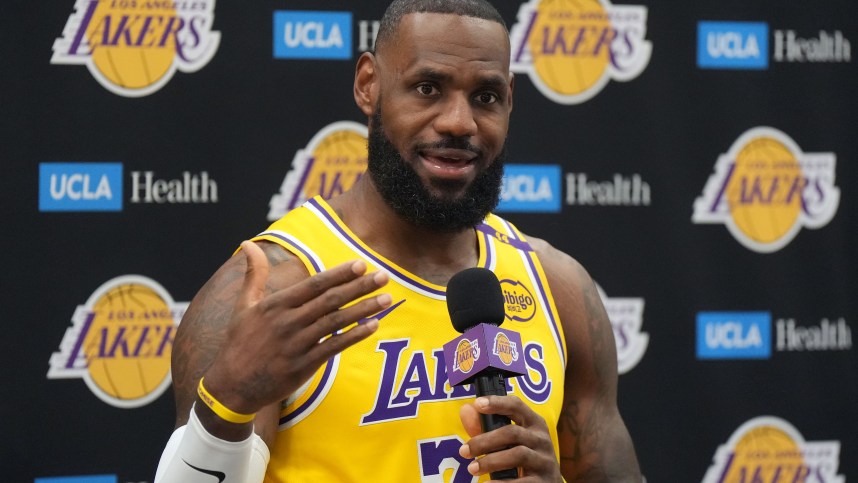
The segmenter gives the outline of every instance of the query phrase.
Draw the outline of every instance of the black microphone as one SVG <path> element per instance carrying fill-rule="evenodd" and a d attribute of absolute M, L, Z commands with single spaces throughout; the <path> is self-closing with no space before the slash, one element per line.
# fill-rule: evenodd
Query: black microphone
<path fill-rule="evenodd" d="M 504 299 L 500 283 L 492 271 L 484 268 L 469 268 L 454 275 L 448 283 L 446 292 L 448 311 L 454 328 L 465 335 L 445 345 L 445 357 L 449 380 L 454 385 L 470 383 L 474 385 L 477 397 L 491 395 L 507 396 L 506 375 L 523 374 L 523 363 L 516 349 L 521 346 L 520 336 L 514 332 L 498 329 L 504 319 Z M 512 423 L 506 415 L 480 413 L 481 427 L 485 433 Z M 496 480 L 514 479 L 518 477 L 517 467 L 491 472 L 491 479 Z"/>

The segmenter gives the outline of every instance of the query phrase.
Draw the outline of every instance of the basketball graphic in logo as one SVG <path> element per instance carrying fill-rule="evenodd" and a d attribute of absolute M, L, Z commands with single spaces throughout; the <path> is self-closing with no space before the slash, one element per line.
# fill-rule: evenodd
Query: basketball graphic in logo
<path fill-rule="evenodd" d="M 552 101 L 562 104 L 576 104 L 584 102 L 598 94 L 610 80 L 628 81 L 637 77 L 647 67 L 653 46 L 645 39 L 647 20 L 647 7 L 630 5 L 613 5 L 606 0 L 530 0 L 520 6 L 516 23 L 510 30 L 512 57 L 510 68 L 511 72 L 527 74 L 539 91 Z"/>
<path fill-rule="evenodd" d="M 457 345 L 455 353 L 455 359 L 453 367 L 453 371 L 458 371 L 467 374 L 473 369 L 475 363 L 479 358 L 480 353 L 478 341 L 474 340 L 470 341 L 466 339 L 462 339 Z"/>
<path fill-rule="evenodd" d="M 73 325 L 66 332 L 58 352 L 51 357 L 51 367 L 48 373 L 48 379 L 69 378 L 82 378 L 93 393 L 105 402 L 117 407 L 132 408 L 147 404 L 161 395 L 170 384 L 170 358 L 176 329 L 188 303 L 175 303 L 167 292 L 156 281 L 137 275 L 126 275 L 108 281 L 93 293 L 85 305 L 78 306 L 72 319 Z"/>
<path fill-rule="evenodd" d="M 297 151 L 292 161 L 291 168 L 284 179 L 279 192 L 271 197 L 268 219 L 274 221 L 311 198 L 318 195 L 328 199 L 349 189 L 365 172 L 368 158 L 367 141 L 367 127 L 352 121 L 339 121 L 324 127 L 313 137 L 305 148 Z"/>
<path fill-rule="evenodd" d="M 774 128 L 761 126 L 746 131 L 733 143 L 728 152 L 719 156 L 715 166 L 715 171 L 709 178 L 700 197 L 694 202 L 693 223 L 723 223 L 737 240 L 749 249 L 763 253 L 778 251 L 792 241 L 802 227 L 815 229 L 826 225 L 834 216 L 839 206 L 840 190 L 835 185 L 835 153 L 804 153 L 788 135 Z"/>
<path fill-rule="evenodd" d="M 170 81 L 177 70 L 187 73 L 196 72 L 206 65 L 213 57 L 219 45 L 220 33 L 213 30 L 215 0 L 199 0 L 192 2 L 137 0 L 76 0 L 74 13 L 70 14 L 62 35 L 54 41 L 51 63 L 62 65 L 85 65 L 91 74 L 103 87 L 117 95 L 128 97 L 142 97 L 156 92 Z"/>

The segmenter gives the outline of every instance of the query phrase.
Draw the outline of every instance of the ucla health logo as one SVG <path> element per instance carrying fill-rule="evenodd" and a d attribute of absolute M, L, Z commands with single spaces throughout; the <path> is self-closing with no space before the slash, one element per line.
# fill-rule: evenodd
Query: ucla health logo
<path fill-rule="evenodd" d="M 206 65 L 216 53 L 220 39 L 220 32 L 212 31 L 215 0 L 199 0 L 192 2 L 179 2 L 171 0 L 76 0 L 75 12 L 70 15 L 61 37 L 57 38 L 53 46 L 52 64 L 86 65 L 89 71 L 102 86 L 115 94 L 128 97 L 140 97 L 154 93 L 168 83 L 177 70 L 187 73 L 196 72 Z"/>
<path fill-rule="evenodd" d="M 837 441 L 806 441 L 801 433 L 788 421 L 772 416 L 760 416 L 746 422 L 736 429 L 725 444 L 718 447 L 713 460 L 703 479 L 703 483 L 742 482 L 748 481 L 761 482 L 810 482 L 843 483 L 846 477 L 837 474 L 841 443 Z"/>
<path fill-rule="evenodd" d="M 122 183 L 123 167 L 121 163 L 39 163 L 39 211 L 121 211 L 123 207 L 123 181 Z"/>
<path fill-rule="evenodd" d="M 732 235 L 745 247 L 761 253 L 769 253 L 779 250 L 791 242 L 802 227 L 817 229 L 823 227 L 833 218 L 839 206 L 840 190 L 835 185 L 835 154 L 830 152 L 818 153 L 804 153 L 786 133 L 770 127 L 756 127 L 742 134 L 733 144 L 727 153 L 719 157 L 701 195 L 695 200 L 692 221 L 699 224 L 724 224 Z"/>
<path fill-rule="evenodd" d="M 292 11 L 274 11 L 274 58 L 311 59 L 350 59 L 352 55 L 352 12 Z"/>
<path fill-rule="evenodd" d="M 767 312 L 700 312 L 697 316 L 697 359 L 770 359 L 772 349 L 771 336 L 771 314 Z"/>
<path fill-rule="evenodd" d="M 717 69 L 767 69 L 769 64 L 768 41 L 768 27 L 767 23 L 749 22 L 730 22 L 700 21 L 698 25 L 697 63 L 699 68 Z"/>
<path fill-rule="evenodd" d="M 367 139 L 368 131 L 366 126 L 352 121 L 339 121 L 326 126 L 311 139 L 306 148 L 297 151 L 292 161 L 292 166 L 281 185 L 280 191 L 271 198 L 268 219 L 274 221 L 313 196 L 319 195 L 327 199 L 346 191 L 364 174 L 367 164 Z"/>
<path fill-rule="evenodd" d="M 77 307 L 72 317 L 72 325 L 67 329 L 60 345 L 60 350 L 51 356 L 47 379 L 82 378 L 91 391 L 105 403 L 121 408 L 133 408 L 145 405 L 158 398 L 170 384 L 170 356 L 176 329 L 187 307 L 188 302 L 175 302 L 167 291 L 155 281 L 139 275 L 125 275 L 110 280 L 99 287 L 84 304 Z"/>
<path fill-rule="evenodd" d="M 552 101 L 562 104 L 577 104 L 585 102 L 599 93 L 610 80 L 627 81 L 634 79 L 644 70 L 650 60 L 652 44 L 645 39 L 647 24 L 647 8 L 643 6 L 613 5 L 608 0 L 530 0 L 520 7 L 516 23 L 511 30 L 512 61 L 510 68 L 512 72 L 527 74 L 540 92 Z"/>
<path fill-rule="evenodd" d="M 499 202 L 496 211 L 501 212 L 560 212 L 562 197 L 561 190 L 561 168 L 557 165 L 531 165 L 509 164 L 504 166 L 504 176 L 502 180 L 502 189 Z"/>

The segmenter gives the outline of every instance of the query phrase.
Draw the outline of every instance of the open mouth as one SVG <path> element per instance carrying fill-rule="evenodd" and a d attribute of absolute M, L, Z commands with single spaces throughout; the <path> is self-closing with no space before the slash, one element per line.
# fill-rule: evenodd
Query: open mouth
<path fill-rule="evenodd" d="M 477 154 L 470 150 L 447 148 L 434 148 L 420 151 L 420 156 L 426 169 L 437 176 L 447 178 L 455 178 L 467 175 L 473 170 Z"/>

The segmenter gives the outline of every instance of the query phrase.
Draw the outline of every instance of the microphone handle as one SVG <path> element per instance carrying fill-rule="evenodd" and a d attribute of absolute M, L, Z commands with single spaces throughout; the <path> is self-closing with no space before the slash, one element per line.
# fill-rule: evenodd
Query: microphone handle
<path fill-rule="evenodd" d="M 505 376 L 501 372 L 492 371 L 487 374 L 481 374 L 476 377 L 474 381 L 477 397 L 491 395 L 503 396 L 507 395 Z M 484 414 L 480 413 L 480 419 L 483 431 L 488 432 L 512 423 L 506 415 L 492 414 Z M 489 473 L 492 480 L 508 480 L 518 478 L 518 472 L 517 468 L 510 468 Z"/>

